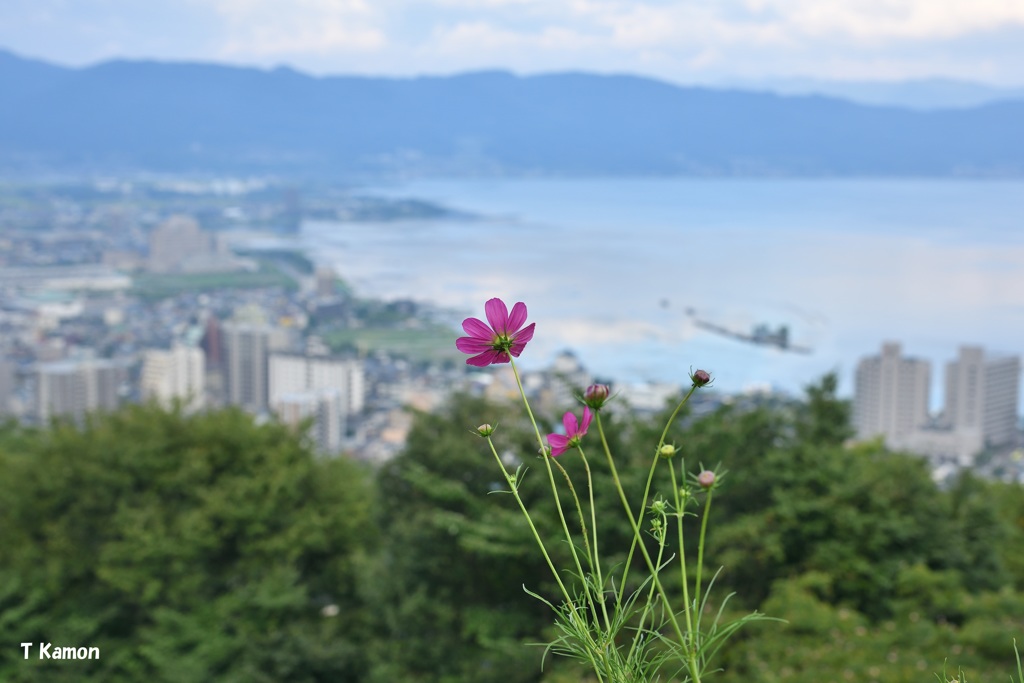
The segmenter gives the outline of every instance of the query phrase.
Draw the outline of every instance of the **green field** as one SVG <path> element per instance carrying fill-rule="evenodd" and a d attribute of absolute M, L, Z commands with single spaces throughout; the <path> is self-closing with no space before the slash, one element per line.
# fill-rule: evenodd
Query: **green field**
<path fill-rule="evenodd" d="M 296 288 L 298 283 L 274 267 L 264 264 L 257 272 L 204 273 L 184 274 L 159 274 L 147 273 L 134 276 L 133 281 L 132 293 L 144 299 L 153 300 L 165 298 L 185 292 L 235 288 L 247 289 L 279 286 L 290 290 Z"/>
<path fill-rule="evenodd" d="M 463 357 L 455 348 L 455 340 L 458 335 L 450 329 L 440 325 L 417 329 L 360 328 L 330 331 L 323 335 L 324 340 L 335 352 L 354 349 L 362 353 L 371 353 L 378 350 L 405 357 L 413 361 L 438 361 Z"/>

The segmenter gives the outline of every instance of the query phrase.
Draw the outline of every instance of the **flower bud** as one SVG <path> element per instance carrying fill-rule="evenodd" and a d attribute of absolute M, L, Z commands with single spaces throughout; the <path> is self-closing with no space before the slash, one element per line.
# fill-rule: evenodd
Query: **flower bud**
<path fill-rule="evenodd" d="M 710 489 L 715 484 L 716 476 L 714 472 L 708 470 L 704 470 L 698 475 L 697 479 L 700 486 L 706 490 Z"/>
<path fill-rule="evenodd" d="M 492 435 L 494 431 L 494 426 L 485 423 L 477 427 L 476 432 L 479 436 L 484 437 L 488 437 Z"/>
<path fill-rule="evenodd" d="M 610 390 L 608 386 L 604 384 L 594 384 L 587 387 L 584 393 L 583 398 L 585 404 L 594 410 L 600 409 L 608 399 L 610 394 Z"/>
<path fill-rule="evenodd" d="M 708 385 L 711 381 L 711 377 L 709 373 L 704 370 L 699 369 L 690 375 L 690 378 L 694 386 L 699 388 Z"/>
<path fill-rule="evenodd" d="M 668 459 L 672 458 L 679 450 L 670 444 L 665 444 L 659 449 L 658 454 L 661 458 Z"/>

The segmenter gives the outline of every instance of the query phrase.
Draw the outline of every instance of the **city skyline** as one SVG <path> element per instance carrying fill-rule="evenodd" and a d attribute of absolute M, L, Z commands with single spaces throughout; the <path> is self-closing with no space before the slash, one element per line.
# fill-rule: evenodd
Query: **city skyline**
<path fill-rule="evenodd" d="M 993 449 L 1009 452 L 1018 449 L 1020 428 L 1018 395 L 1021 383 L 1020 355 L 993 354 L 978 346 L 960 345 L 956 359 L 946 362 L 944 377 L 944 400 L 941 412 L 929 411 L 929 395 L 932 383 L 931 364 L 928 360 L 903 355 L 900 342 L 883 342 L 880 355 L 862 357 L 856 367 L 852 419 L 858 440 L 882 438 L 888 448 L 928 457 L 937 471 L 944 467 L 969 467 L 979 453 Z"/>

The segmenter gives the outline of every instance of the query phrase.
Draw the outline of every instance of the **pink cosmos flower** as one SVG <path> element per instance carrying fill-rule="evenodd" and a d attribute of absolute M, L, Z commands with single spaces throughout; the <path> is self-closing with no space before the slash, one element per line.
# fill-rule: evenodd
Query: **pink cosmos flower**
<path fill-rule="evenodd" d="M 553 457 L 560 455 L 570 448 L 578 446 L 582 437 L 586 434 L 593 417 L 589 407 L 584 407 L 581 425 L 577 420 L 576 416 L 571 412 L 566 412 L 563 418 L 563 425 L 565 429 L 565 435 L 555 434 L 549 434 L 547 438 L 551 448 L 551 453 Z"/>
<path fill-rule="evenodd" d="M 514 305 L 510 316 L 505 302 L 498 298 L 492 298 L 485 303 L 485 312 L 489 326 L 477 318 L 468 318 L 463 321 L 463 329 L 469 336 L 456 339 L 456 346 L 462 353 L 475 354 L 465 362 L 470 365 L 482 367 L 492 364 L 510 362 L 510 356 L 518 357 L 534 334 L 535 322 L 523 328 L 527 315 L 527 309 L 524 303 L 518 302 Z"/>

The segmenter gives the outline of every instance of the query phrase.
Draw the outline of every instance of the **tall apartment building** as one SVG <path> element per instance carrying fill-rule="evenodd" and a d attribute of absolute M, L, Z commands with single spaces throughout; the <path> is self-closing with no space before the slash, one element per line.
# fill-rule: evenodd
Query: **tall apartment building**
<path fill-rule="evenodd" d="M 1021 367 L 1020 358 L 1015 356 L 988 356 L 979 346 L 961 346 L 957 359 L 946 364 L 945 383 L 945 417 L 949 427 L 958 432 L 975 432 L 984 446 L 999 446 L 1011 443 L 1016 437 L 1018 425 L 1018 402 Z"/>
<path fill-rule="evenodd" d="M 143 397 L 147 399 L 154 399 L 167 408 L 175 401 L 181 401 L 187 411 L 200 410 L 205 404 L 205 354 L 201 348 L 182 345 L 177 345 L 168 350 L 156 349 L 145 350 L 141 375 L 141 389 Z"/>
<path fill-rule="evenodd" d="M 328 390 L 336 390 L 339 394 L 342 415 L 353 415 L 362 411 L 365 401 L 365 373 L 363 364 L 360 360 L 315 356 L 308 356 L 289 354 L 273 354 L 270 359 L 269 370 L 269 395 L 272 401 L 281 395 Z"/>
<path fill-rule="evenodd" d="M 221 325 L 217 318 L 211 314 L 206 319 L 204 323 L 204 331 L 200 342 L 200 346 L 205 353 L 207 368 L 218 369 L 222 367 L 225 353 L 223 348 L 222 331 Z"/>
<path fill-rule="evenodd" d="M 925 360 L 902 357 L 900 343 L 884 343 L 880 355 L 862 358 L 856 369 L 853 414 L 854 425 L 858 438 L 866 439 L 882 436 L 888 442 L 901 439 L 923 426 L 928 421 L 928 405 L 931 364 Z"/>
<path fill-rule="evenodd" d="M 83 361 L 60 361 L 36 365 L 36 416 L 39 421 L 45 422 L 54 417 L 70 417 L 80 422 L 87 412 L 99 410 L 113 410 L 119 405 L 119 391 L 127 376 L 127 370 L 124 365 L 112 360 L 87 360 Z"/>
<path fill-rule="evenodd" d="M 15 389 L 15 368 L 14 363 L 4 358 L 0 358 L 0 419 L 12 413 L 12 400 Z"/>
<path fill-rule="evenodd" d="M 945 367 L 945 403 L 944 420 L 937 422 L 928 420 L 929 368 L 928 362 L 900 357 L 899 344 L 884 344 L 882 355 L 863 359 L 857 367 L 854 407 L 854 422 L 858 438 L 883 436 L 888 447 L 928 456 L 936 467 L 967 467 L 975 456 L 986 447 L 996 447 L 1012 444 L 1017 437 L 1021 363 L 1019 357 L 987 356 L 980 347 L 961 346 L 958 358 Z"/>
<path fill-rule="evenodd" d="M 327 453 L 337 453 L 341 448 L 344 435 L 344 423 L 340 392 L 332 389 L 277 395 L 271 402 L 271 408 L 285 424 L 296 427 L 304 420 L 312 419 L 310 434 L 319 451 Z"/>
<path fill-rule="evenodd" d="M 154 272 L 164 273 L 179 271 L 187 259 L 210 254 L 212 251 L 210 234 L 202 230 L 193 218 L 176 214 L 152 230 L 149 237 L 149 269 Z"/>
<path fill-rule="evenodd" d="M 268 406 L 268 359 L 270 352 L 284 348 L 287 343 L 287 332 L 265 324 L 245 322 L 229 322 L 222 325 L 222 337 L 225 356 L 225 371 L 226 399 L 229 404 L 236 405 L 254 413 L 264 412 Z"/>

